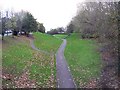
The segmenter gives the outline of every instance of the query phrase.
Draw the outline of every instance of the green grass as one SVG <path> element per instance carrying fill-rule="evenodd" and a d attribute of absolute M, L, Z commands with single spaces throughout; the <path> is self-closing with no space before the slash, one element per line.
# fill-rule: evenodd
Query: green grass
<path fill-rule="evenodd" d="M 55 34 L 57 35 L 52 35 L 55 37 L 59 39 L 63 39 L 67 37 L 67 35 L 63 34 Z"/>
<path fill-rule="evenodd" d="M 27 62 L 31 60 L 32 56 L 32 51 L 30 47 L 28 47 L 28 44 L 24 42 L 17 41 L 17 40 L 15 37 L 14 39 L 10 37 L 5 37 L 3 43 L 2 59 L 2 66 L 3 72 L 4 74 L 8 74 L 14 76 L 14 77 L 18 77 L 22 74 L 27 63 Z M 8 85 L 8 87 L 11 87 L 16 85 L 11 85 L 12 81 L 7 81 L 3 79 L 3 85 L 9 84 Z"/>
<path fill-rule="evenodd" d="M 27 43 L 22 43 L 17 41 L 10 37 L 5 37 L 5 44 L 3 41 L 3 54 L 2 52 L 3 60 L 2 59 L 3 64 L 2 62 L 3 67 L 8 68 L 11 74 L 16 74 L 14 75 L 22 73 L 23 69 L 25 66 L 28 60 L 29 61 L 30 61 L 32 57 L 32 50 L 30 47 L 29 48 Z"/>
<path fill-rule="evenodd" d="M 29 40 L 28 38 L 24 37 L 17 37 L 13 38 L 9 37 L 5 37 L 3 43 L 2 60 L 2 64 L 3 74 L 8 74 L 18 78 L 24 73 L 24 71 L 28 70 L 29 72 L 29 77 L 31 81 L 34 80 L 38 88 L 39 87 L 54 87 L 56 86 L 55 79 L 55 71 L 56 73 L 55 64 L 55 60 L 54 56 L 50 55 L 40 52 L 33 50 L 30 45 Z M 3 86 L 11 88 L 15 86 L 14 79 L 13 81 L 9 80 L 4 80 L 3 78 Z M 53 78 L 52 80 L 50 79 L 52 74 L 53 74 Z M 49 63 L 53 63 L 52 65 Z M 8 85 L 8 86 L 5 85 L 9 84 Z M 52 83 L 49 83 L 50 82 Z"/>
<path fill-rule="evenodd" d="M 67 45 L 65 51 L 65 56 L 69 66 L 70 66 L 71 71 L 75 81 L 77 85 L 77 87 L 80 87 L 86 85 L 89 80 L 91 80 L 91 79 L 99 77 L 100 73 L 100 63 L 101 65 L 100 59 L 100 55 L 98 51 L 97 53 L 97 43 L 94 41 L 90 40 L 80 39 L 80 35 L 73 33 L 75 34 L 73 34 L 69 37 L 67 39 Z"/>
<path fill-rule="evenodd" d="M 16 37 L 14 38 L 8 37 L 3 38 L 5 39 L 3 43 L 2 59 L 2 63 L 3 67 L 2 67 L 4 75 L 5 74 L 9 74 L 15 77 L 19 77 L 23 74 L 25 70 L 29 70 L 29 77 L 31 80 L 35 80 L 38 87 L 55 87 L 56 66 L 55 63 L 56 63 L 54 55 L 49 55 L 42 52 L 40 52 L 33 50 L 29 44 L 29 40 L 27 38 L 23 37 Z M 71 71 L 75 81 L 78 87 L 82 86 L 83 85 L 79 83 L 85 83 L 89 81 L 90 79 L 99 77 L 100 71 L 100 63 L 101 65 L 100 59 L 100 55 L 97 51 L 97 44 L 95 41 L 82 39 L 76 34 L 75 33 L 68 37 L 67 38 L 67 45 L 65 51 L 65 56 L 69 66 L 70 66 Z M 62 42 L 62 40 L 59 40 L 65 37 L 64 35 L 59 36 L 61 35 L 54 36 L 56 37 L 50 35 L 39 33 L 38 32 L 33 34 L 35 38 L 34 42 L 36 47 L 47 52 L 56 54 L 57 50 Z M 9 87 L 15 86 L 10 83 L 13 81 L 9 81 L 3 80 L 3 85 L 9 84 L 8 88 Z M 50 78 L 53 76 L 54 80 Z M 57 37 L 59 38 L 54 38 Z"/>
<path fill-rule="evenodd" d="M 55 54 L 57 50 L 62 42 L 63 41 L 56 38 L 54 38 L 54 36 L 40 33 L 39 32 L 35 32 L 37 33 L 34 33 L 35 40 L 34 41 L 36 47 L 42 50 L 46 51 L 50 53 L 54 53 Z"/>

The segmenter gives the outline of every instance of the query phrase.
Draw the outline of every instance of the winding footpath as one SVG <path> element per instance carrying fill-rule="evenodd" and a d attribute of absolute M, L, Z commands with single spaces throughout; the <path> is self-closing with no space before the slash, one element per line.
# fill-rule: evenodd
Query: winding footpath
<path fill-rule="evenodd" d="M 75 84 L 73 80 L 72 76 L 70 72 L 70 69 L 69 69 L 66 61 L 64 55 L 64 50 L 66 46 L 67 42 L 64 38 L 63 41 L 63 42 L 59 48 L 56 54 L 56 60 L 57 74 L 57 80 L 58 88 L 75 88 Z"/>
<path fill-rule="evenodd" d="M 63 39 L 63 42 L 59 48 L 56 54 L 56 60 L 57 74 L 56 73 L 57 77 L 56 75 L 57 79 L 57 87 L 60 88 L 76 88 L 76 87 L 71 74 L 70 71 L 70 70 L 65 59 L 64 54 L 64 50 L 66 46 L 67 42 L 66 39 Z M 33 40 L 30 40 L 30 44 L 33 49 L 47 54 L 51 54 L 47 52 L 39 49 L 35 47 Z"/>

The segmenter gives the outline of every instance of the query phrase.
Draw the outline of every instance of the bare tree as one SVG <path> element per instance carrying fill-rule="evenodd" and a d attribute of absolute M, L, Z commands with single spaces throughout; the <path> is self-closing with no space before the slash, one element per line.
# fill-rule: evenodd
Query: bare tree
<path fill-rule="evenodd" d="M 106 57 L 105 54 L 108 53 L 109 53 L 110 56 L 109 61 L 106 62 L 104 66 L 101 75 L 102 73 L 103 77 L 101 77 L 101 81 L 102 87 L 117 87 L 117 79 L 113 80 L 111 79 L 116 77 L 117 69 L 118 63 L 117 65 L 118 57 L 118 23 L 118 17 L 120 17 L 120 15 L 118 15 L 118 6 L 119 6 L 118 2 L 102 2 L 96 1 L 98 2 L 87 2 L 83 3 L 78 6 L 78 11 L 76 16 L 72 19 L 72 24 L 78 29 L 73 29 L 76 30 L 78 31 L 76 32 L 80 32 L 83 38 L 95 38 L 98 42 L 102 44 L 101 50 L 104 55 L 103 60 L 106 61 L 107 54 Z M 108 66 L 114 66 L 113 68 Z M 111 72 L 115 72 L 111 74 L 110 74 Z M 111 68 L 113 69 L 111 71 L 110 67 Z M 112 82 L 112 86 L 111 84 Z"/>

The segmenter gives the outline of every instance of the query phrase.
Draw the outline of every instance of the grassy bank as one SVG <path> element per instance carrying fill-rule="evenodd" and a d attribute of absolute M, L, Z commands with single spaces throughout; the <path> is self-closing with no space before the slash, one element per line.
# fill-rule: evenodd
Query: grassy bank
<path fill-rule="evenodd" d="M 33 87 L 55 87 L 55 61 L 54 56 L 48 55 L 47 55 L 44 53 L 36 51 L 31 48 L 30 43 L 29 44 L 30 39 L 20 36 L 22 37 L 14 37 L 16 38 L 9 37 L 5 37 L 3 42 L 2 44 L 3 48 L 2 55 L 2 62 L 3 78 L 4 76 L 2 83 L 3 81 L 3 87 L 10 87 L 8 88 L 17 87 L 28 87 L 26 86 L 28 83 L 30 88 L 31 86 L 32 88 L 32 84 L 36 84 Z M 27 75 L 26 73 L 27 71 Z M 23 75 L 23 79 L 22 77 Z M 25 83 L 26 85 L 24 85 Z"/>
<path fill-rule="evenodd" d="M 53 37 L 55 36 L 44 34 L 37 32 L 38 33 L 34 33 L 35 40 L 34 41 L 36 47 L 42 50 L 46 51 L 50 53 L 54 53 L 55 54 L 57 50 L 62 42 L 63 41 L 56 38 Z"/>
<path fill-rule="evenodd" d="M 65 51 L 65 56 L 67 60 L 68 64 L 69 65 L 74 79 L 77 85 L 77 87 L 87 86 L 85 85 L 87 85 L 89 81 L 93 80 L 93 79 L 98 77 L 100 73 L 100 63 L 101 65 L 100 59 L 100 55 L 98 51 L 97 53 L 97 45 L 95 41 L 90 40 L 80 39 L 80 35 L 73 33 L 75 34 L 73 34 L 69 37 L 67 39 L 67 45 Z"/>

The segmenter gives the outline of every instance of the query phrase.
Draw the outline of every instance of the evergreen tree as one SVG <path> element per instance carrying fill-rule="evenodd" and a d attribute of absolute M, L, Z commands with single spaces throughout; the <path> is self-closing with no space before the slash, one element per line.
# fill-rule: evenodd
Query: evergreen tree
<path fill-rule="evenodd" d="M 45 26 L 44 28 L 43 24 L 38 22 L 38 31 L 44 33 L 45 33 Z"/>
<path fill-rule="evenodd" d="M 37 23 L 36 18 L 35 20 L 31 13 L 27 12 L 26 16 L 23 18 L 23 20 L 22 31 L 24 31 L 26 35 L 29 35 L 30 31 L 31 32 L 37 31 Z"/>

